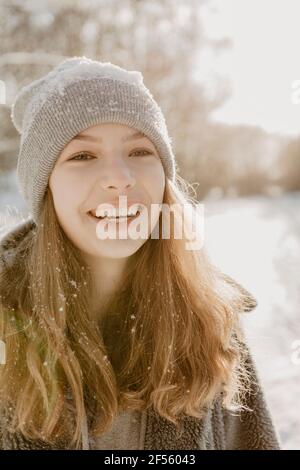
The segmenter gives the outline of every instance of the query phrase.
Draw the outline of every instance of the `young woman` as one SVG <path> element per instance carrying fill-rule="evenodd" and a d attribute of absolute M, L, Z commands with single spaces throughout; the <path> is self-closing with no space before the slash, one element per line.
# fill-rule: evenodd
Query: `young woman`
<path fill-rule="evenodd" d="M 168 132 L 162 112 L 144 83 L 140 72 L 128 71 L 110 63 L 103 63 L 76 56 L 63 62 L 47 75 L 23 88 L 17 96 L 12 109 L 12 119 L 21 136 L 17 170 L 21 190 L 31 212 L 29 219 L 21 221 L 2 238 L 0 246 L 0 338 L 5 348 L 5 359 L 0 366 L 0 449 L 279 449 L 279 442 L 257 373 L 241 327 L 240 316 L 257 305 L 250 293 L 212 264 L 204 249 L 187 249 L 187 244 L 193 237 L 191 225 L 184 221 L 180 238 L 174 235 L 188 208 L 196 215 L 198 203 L 189 192 L 190 186 L 178 175 Z M 163 236 L 164 207 L 175 209 L 168 237 Z M 140 225 L 144 236 L 133 236 Z M 105 229 L 110 230 L 111 237 L 103 237 Z"/>

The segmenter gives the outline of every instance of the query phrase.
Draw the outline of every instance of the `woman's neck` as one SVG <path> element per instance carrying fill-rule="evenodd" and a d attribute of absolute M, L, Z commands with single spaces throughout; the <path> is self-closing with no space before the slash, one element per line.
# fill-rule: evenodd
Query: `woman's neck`
<path fill-rule="evenodd" d="M 90 305 L 92 318 L 100 319 L 106 310 L 109 303 L 119 291 L 122 288 L 123 280 L 125 276 L 128 263 L 128 258 L 115 259 L 91 258 L 87 260 L 91 270 L 94 286 L 91 294 Z"/>

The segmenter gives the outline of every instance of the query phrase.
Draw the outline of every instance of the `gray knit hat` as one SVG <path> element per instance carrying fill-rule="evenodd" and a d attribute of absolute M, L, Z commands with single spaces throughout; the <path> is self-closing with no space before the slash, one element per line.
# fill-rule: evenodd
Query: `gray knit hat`
<path fill-rule="evenodd" d="M 37 222 L 42 206 L 50 175 L 61 151 L 74 136 L 85 129 L 100 123 L 111 122 L 126 124 L 142 132 L 153 142 L 160 156 L 166 175 L 172 182 L 175 178 L 176 164 L 164 116 L 160 108 L 143 82 L 143 75 L 137 71 L 129 71 L 108 62 L 102 63 L 83 56 L 68 58 L 53 69 L 50 73 L 22 88 L 17 95 L 12 106 L 11 116 L 13 123 L 21 136 L 20 149 L 18 157 L 17 172 L 21 193 L 28 205 L 35 222 Z"/>

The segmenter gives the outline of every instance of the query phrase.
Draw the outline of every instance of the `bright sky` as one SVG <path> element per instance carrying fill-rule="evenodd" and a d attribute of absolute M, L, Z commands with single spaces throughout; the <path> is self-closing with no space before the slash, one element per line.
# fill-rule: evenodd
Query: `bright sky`
<path fill-rule="evenodd" d="M 211 0 L 205 8 L 202 8 L 205 31 L 208 36 L 216 39 L 226 35 L 233 41 L 233 48 L 215 57 L 208 50 L 201 59 L 201 67 L 198 72 L 208 87 L 208 92 L 213 93 L 214 81 L 213 77 L 216 73 L 222 77 L 228 79 L 233 94 L 226 104 L 215 113 L 214 118 L 227 123 L 242 123 L 260 125 L 268 131 L 292 135 L 300 134 L 300 104 L 294 104 L 292 100 L 292 85 L 296 80 L 300 80 L 300 56 L 299 52 L 300 38 L 300 0 Z"/>

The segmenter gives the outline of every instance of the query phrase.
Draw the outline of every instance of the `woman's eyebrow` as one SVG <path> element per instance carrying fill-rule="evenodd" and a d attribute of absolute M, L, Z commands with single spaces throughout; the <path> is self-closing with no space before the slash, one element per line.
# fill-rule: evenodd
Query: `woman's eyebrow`
<path fill-rule="evenodd" d="M 121 139 L 123 140 L 121 141 L 126 142 L 139 139 L 146 138 L 146 135 L 139 131 L 132 134 L 126 136 Z M 78 134 L 72 139 L 75 140 L 88 140 L 94 142 L 100 142 L 103 140 L 99 137 L 97 138 L 89 135 L 87 134 Z"/>

